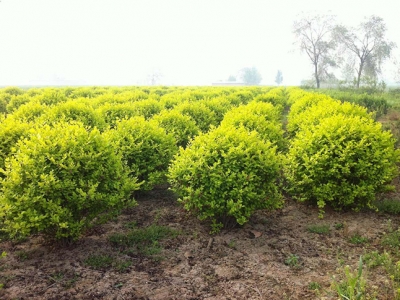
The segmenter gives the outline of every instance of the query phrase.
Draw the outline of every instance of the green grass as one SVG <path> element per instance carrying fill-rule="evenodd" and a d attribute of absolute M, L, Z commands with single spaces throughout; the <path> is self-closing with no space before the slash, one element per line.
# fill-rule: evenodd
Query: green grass
<path fill-rule="evenodd" d="M 300 260 L 299 256 L 298 256 L 294 254 L 290 254 L 286 259 L 285 261 L 285 265 L 289 266 L 293 268 L 298 268 L 300 266 L 299 263 L 299 258 Z"/>
<path fill-rule="evenodd" d="M 349 242 L 353 244 L 363 244 L 368 242 L 368 238 L 362 236 L 356 233 L 357 234 L 355 234 L 348 239 Z"/>
<path fill-rule="evenodd" d="M 4 276 L 0 274 L 0 289 L 4 288 L 7 284 L 8 282 L 14 278 L 16 277 L 12 275 Z"/>
<path fill-rule="evenodd" d="M 133 263 L 130 261 L 120 260 L 110 255 L 104 254 L 92 254 L 87 257 L 84 262 L 87 266 L 94 268 L 92 269 L 102 270 L 111 269 L 111 268 L 121 273 L 127 272 L 130 267 Z"/>
<path fill-rule="evenodd" d="M 52 274 L 49 277 L 49 278 L 52 284 L 53 283 L 59 282 L 64 278 L 64 274 L 61 272 L 56 272 Z"/>
<path fill-rule="evenodd" d="M 136 221 L 132 221 L 130 222 L 129 222 L 123 225 L 127 228 L 132 229 L 133 229 L 137 227 L 137 225 Z"/>
<path fill-rule="evenodd" d="M 400 262 L 398 256 L 398 252 L 396 256 L 389 252 L 384 251 L 382 254 L 377 251 L 373 251 L 364 255 L 364 259 L 367 267 L 372 269 L 379 267 L 383 268 L 386 272 L 386 276 L 385 282 L 390 283 L 390 287 L 388 291 L 391 295 L 390 299 L 400 299 Z M 388 297 L 384 299 L 389 299 Z"/>
<path fill-rule="evenodd" d="M 344 227 L 344 223 L 336 223 L 334 226 L 335 229 L 338 230 L 345 228 Z"/>
<path fill-rule="evenodd" d="M 84 262 L 86 265 L 98 270 L 102 270 L 107 269 L 111 267 L 114 261 L 114 258 L 108 255 L 99 254 L 89 255 L 88 257 Z"/>
<path fill-rule="evenodd" d="M 315 224 L 307 227 L 307 231 L 312 233 L 321 234 L 329 234 L 330 232 L 330 226 L 328 225 L 319 225 Z"/>
<path fill-rule="evenodd" d="M 79 275 L 75 273 L 74 273 L 72 277 L 64 281 L 64 282 L 63 286 L 68 289 L 69 288 L 70 288 L 78 281 L 79 277 Z"/>
<path fill-rule="evenodd" d="M 321 285 L 317 282 L 310 282 L 308 286 L 309 291 L 310 290 L 315 290 L 313 291 L 321 289 Z"/>
<path fill-rule="evenodd" d="M 0 223 L 0 242 L 11 240 L 11 239 L 7 233 L 2 230 L 1 229 L 2 227 Z"/>
<path fill-rule="evenodd" d="M 122 273 L 123 273 L 127 272 L 132 264 L 132 262 L 130 261 L 117 261 L 114 266 L 114 269 L 119 272 Z"/>
<path fill-rule="evenodd" d="M 124 248 L 129 252 L 133 252 L 147 256 L 153 256 L 161 252 L 162 248 L 159 241 L 168 238 L 172 238 L 176 237 L 179 233 L 175 230 L 169 228 L 165 226 L 151 225 L 149 227 L 143 228 L 139 228 L 133 229 L 127 233 L 123 234 L 115 234 L 110 236 L 109 240 L 114 247 Z"/>
<path fill-rule="evenodd" d="M 381 244 L 384 246 L 389 246 L 389 247 L 398 249 L 400 246 L 400 232 L 398 229 L 397 231 L 393 231 L 386 234 L 384 236 L 382 239 Z"/>
<path fill-rule="evenodd" d="M 20 261 L 24 261 L 28 259 L 29 257 L 28 253 L 26 251 L 20 250 L 22 251 L 17 251 L 15 254 Z"/>
<path fill-rule="evenodd" d="M 232 249 L 236 249 L 236 244 L 235 240 L 232 240 L 228 242 L 227 245 L 228 247 Z"/>
<path fill-rule="evenodd" d="M 379 266 L 383 266 L 387 265 L 390 258 L 388 254 L 388 253 L 381 254 L 377 251 L 373 251 L 369 253 L 367 253 L 363 256 L 365 264 L 367 267 L 372 269 L 377 267 Z"/>
<path fill-rule="evenodd" d="M 392 214 L 399 214 L 400 212 L 400 200 L 396 199 L 383 199 L 385 200 L 377 201 L 374 204 L 374 206 L 376 206 L 379 212 L 387 213 Z"/>

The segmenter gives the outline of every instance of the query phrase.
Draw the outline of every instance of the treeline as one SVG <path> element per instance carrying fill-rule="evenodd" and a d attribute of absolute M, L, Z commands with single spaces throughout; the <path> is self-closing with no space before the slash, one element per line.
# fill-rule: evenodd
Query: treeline
<path fill-rule="evenodd" d="M 341 85 L 353 87 L 358 89 L 362 86 L 386 87 L 384 81 L 379 81 L 379 77 L 382 73 L 382 64 L 389 59 L 393 53 L 396 44 L 387 38 L 387 28 L 383 19 L 377 16 L 373 15 L 367 18 L 357 26 L 353 27 L 337 23 L 335 15 L 319 15 L 303 14 L 293 24 L 293 32 L 295 36 L 297 45 L 301 52 L 305 54 L 312 64 L 312 82 L 318 89 L 323 82 L 337 83 Z M 341 78 L 337 78 L 337 71 L 339 68 L 341 72 Z M 400 68 L 397 75 L 400 76 Z"/>

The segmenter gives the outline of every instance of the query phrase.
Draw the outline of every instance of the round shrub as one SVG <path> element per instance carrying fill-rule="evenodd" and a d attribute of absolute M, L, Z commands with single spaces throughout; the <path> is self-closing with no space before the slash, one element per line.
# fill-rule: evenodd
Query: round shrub
<path fill-rule="evenodd" d="M 42 93 L 42 89 L 38 88 L 31 88 L 27 90 L 25 94 L 29 96 L 29 97 L 33 97 L 41 94 Z"/>
<path fill-rule="evenodd" d="M 23 105 L 28 103 L 32 101 L 32 96 L 31 96 L 27 94 L 21 94 L 23 95 L 11 96 L 8 102 L 7 103 L 6 109 L 8 113 L 11 113 L 15 111 L 20 107 Z"/>
<path fill-rule="evenodd" d="M 29 138 L 19 141 L 17 145 L 18 151 L 6 161 L 5 177 L 2 181 L 2 193 L 0 197 L 0 218 L 5 230 L 12 236 L 26 236 L 33 233 L 44 233 L 48 239 L 77 239 L 84 230 L 93 225 L 94 221 L 103 221 L 119 212 L 122 208 L 134 205 L 135 201 L 131 198 L 132 192 L 138 188 L 138 184 L 126 175 L 120 157 L 116 155 L 112 144 L 96 129 L 89 131 L 80 123 L 69 124 L 63 122 L 51 126 L 47 125 L 40 128 L 33 129 Z"/>
<path fill-rule="evenodd" d="M 5 114 L 9 111 L 7 111 L 7 106 L 13 96 L 12 96 L 9 94 L 3 92 L 2 94 L 0 91 L 0 114 Z"/>
<path fill-rule="evenodd" d="M 297 87 L 287 87 L 286 90 L 287 98 L 287 102 L 290 106 L 291 105 L 309 93 Z"/>
<path fill-rule="evenodd" d="M 292 136 L 299 130 L 303 127 L 315 126 L 324 118 L 339 114 L 342 114 L 346 116 L 358 116 L 373 119 L 372 114 L 368 112 L 366 108 L 350 103 L 346 102 L 342 103 L 341 101 L 332 99 L 324 99 L 319 101 L 315 104 L 302 111 L 295 114 L 290 114 L 288 117 L 287 132 Z"/>
<path fill-rule="evenodd" d="M 45 105 L 43 105 L 36 101 L 32 101 L 20 106 L 17 110 L 10 114 L 8 115 L 12 118 L 21 122 L 34 122 L 48 111 L 49 108 Z"/>
<path fill-rule="evenodd" d="M 130 118 L 139 115 L 139 111 L 131 104 L 133 103 L 106 103 L 95 110 L 102 116 L 105 121 L 107 125 L 111 126 L 112 128 L 115 127 L 116 123 L 121 120 Z"/>
<path fill-rule="evenodd" d="M 168 93 L 169 93 L 169 87 L 165 86 L 161 86 L 163 87 L 156 87 L 150 90 L 149 96 L 152 97 L 156 96 L 158 99 L 164 95 Z"/>
<path fill-rule="evenodd" d="M 170 92 L 160 97 L 160 103 L 167 109 L 171 109 L 175 107 L 177 105 L 183 102 L 185 100 L 183 100 L 181 92 Z"/>
<path fill-rule="evenodd" d="M 143 100 L 132 103 L 132 105 L 138 113 L 138 115 L 145 117 L 145 119 L 148 119 L 152 117 L 152 116 L 161 112 L 163 108 L 163 105 L 158 101 L 154 99 L 147 99 Z"/>
<path fill-rule="evenodd" d="M 241 104 L 246 104 L 251 101 L 254 97 L 254 95 L 248 90 L 243 89 L 240 91 L 236 91 L 232 93 L 228 96 L 227 97 L 228 100 L 232 105 L 237 106 Z"/>
<path fill-rule="evenodd" d="M 91 102 L 94 108 L 97 108 L 107 103 L 113 104 L 124 103 L 133 103 L 148 98 L 148 96 L 145 92 L 137 90 L 131 90 L 123 91 L 119 90 L 115 91 L 110 90 L 109 92 L 100 95 L 95 98 L 93 98 Z"/>
<path fill-rule="evenodd" d="M 24 94 L 25 92 L 24 90 L 18 87 L 17 87 L 9 86 L 11 87 L 7 87 L 1 90 L 1 91 L 10 95 L 11 95 L 15 96 Z"/>
<path fill-rule="evenodd" d="M 206 106 L 212 111 L 214 111 L 216 124 L 218 124 L 223 120 L 225 113 L 229 111 L 232 107 L 231 103 L 224 96 L 220 96 L 220 97 L 209 99 L 202 100 L 202 103 Z"/>
<path fill-rule="evenodd" d="M 174 137 L 176 141 L 176 145 L 185 148 L 189 141 L 194 137 L 199 134 L 200 131 L 196 124 L 189 116 L 181 114 L 181 113 L 174 109 L 172 110 L 164 110 L 159 114 L 154 116 L 153 119 L 160 127 L 165 129 L 166 132 Z"/>
<path fill-rule="evenodd" d="M 164 129 L 160 127 L 154 122 L 147 121 L 142 117 L 134 117 L 130 119 L 118 122 L 115 128 L 104 133 L 117 145 L 117 148 L 122 157 L 125 164 L 129 171 L 130 176 L 138 179 L 141 184 L 140 190 L 151 190 L 157 184 L 165 182 L 165 176 L 170 162 L 177 149 L 173 136 L 166 133 Z"/>
<path fill-rule="evenodd" d="M 202 132 L 208 131 L 211 125 L 217 125 L 216 117 L 214 112 L 204 104 L 199 101 L 195 102 L 184 102 L 176 106 L 175 109 L 181 113 L 190 117 L 195 121 L 197 126 L 199 127 Z"/>
<path fill-rule="evenodd" d="M 73 99 L 80 98 L 85 98 L 92 99 L 105 93 L 106 92 L 105 88 L 101 87 L 80 87 L 70 90 L 62 89 L 62 90 L 66 96 Z"/>
<path fill-rule="evenodd" d="M 330 97 L 326 95 L 314 93 L 306 93 L 300 97 L 291 105 L 290 110 L 288 116 L 288 122 L 290 122 L 291 118 L 307 110 L 311 107 L 317 104 L 321 101 L 328 101 L 334 102 L 335 100 Z"/>
<path fill-rule="evenodd" d="M 218 127 L 205 134 L 198 135 L 186 149 L 180 148 L 179 152 L 175 157 L 170 166 L 168 175 L 172 190 L 180 196 L 179 200 L 186 209 L 198 215 L 200 220 L 211 219 L 215 230 L 232 218 L 239 224 L 244 224 L 255 210 L 267 208 L 272 209 L 281 206 L 281 198 L 278 190 L 277 181 L 280 168 L 280 157 L 276 152 L 276 148 L 271 143 L 261 141 L 256 132 L 249 132 L 243 128 Z"/>
<path fill-rule="evenodd" d="M 13 118 L 6 118 L 5 120 L 1 121 L 0 126 L 0 169 L 3 169 L 5 166 L 5 161 L 7 157 L 11 155 L 13 148 L 21 138 L 28 136 L 31 124 L 23 122 L 18 121 Z M 0 177 L 3 177 L 3 175 L 0 171 Z"/>
<path fill-rule="evenodd" d="M 281 108 L 285 107 L 286 103 L 286 97 L 283 88 L 274 88 L 269 91 L 265 93 L 261 94 L 260 94 L 254 98 L 254 101 L 261 102 L 265 102 L 270 103 L 276 106 L 280 106 Z"/>
<path fill-rule="evenodd" d="M 56 105 L 49 110 L 46 114 L 41 117 L 41 120 L 53 123 L 59 122 L 61 120 L 68 122 L 69 121 L 77 121 L 81 122 L 86 126 L 92 128 L 96 127 L 102 130 L 106 125 L 104 120 L 98 112 L 97 112 L 91 107 L 84 103 L 77 102 L 73 100 L 67 102 Z"/>
<path fill-rule="evenodd" d="M 49 106 L 51 106 L 59 104 L 63 102 L 66 102 L 68 99 L 65 95 L 61 89 L 53 88 L 45 88 L 41 94 L 34 97 L 35 101 L 39 101 L 39 103 Z"/>
<path fill-rule="evenodd" d="M 247 105 L 242 105 L 227 112 L 220 126 L 226 126 L 236 128 L 243 127 L 250 131 L 255 131 L 259 133 L 261 138 L 265 141 L 269 141 L 277 145 L 279 149 L 284 149 L 286 144 L 283 134 L 284 133 L 280 120 L 279 122 L 280 117 L 279 110 L 270 103 L 256 102 L 252 102 Z"/>
<path fill-rule="evenodd" d="M 250 112 L 257 115 L 263 119 L 273 122 L 281 123 L 282 116 L 281 112 L 281 108 L 279 105 L 278 107 L 270 103 L 266 103 L 260 102 L 252 101 L 245 106 L 241 106 Z"/>
<path fill-rule="evenodd" d="M 323 118 L 318 125 L 302 128 L 292 141 L 285 168 L 285 173 L 289 186 L 289 190 L 299 202 L 306 200 L 317 203 L 322 213 L 326 203 L 335 208 L 350 207 L 357 210 L 363 207 L 370 207 L 376 193 L 385 189 L 394 177 L 397 169 L 396 164 L 400 153 L 394 149 L 394 140 L 389 132 L 382 131 L 381 125 L 368 118 L 352 117 L 337 115 L 327 118 Z"/>

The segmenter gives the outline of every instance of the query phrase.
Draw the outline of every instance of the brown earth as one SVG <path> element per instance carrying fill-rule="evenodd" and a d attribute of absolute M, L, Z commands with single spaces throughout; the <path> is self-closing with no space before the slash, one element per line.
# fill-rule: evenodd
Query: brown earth
<path fill-rule="evenodd" d="M 274 212 L 258 211 L 245 226 L 223 231 L 216 235 L 209 235 L 210 228 L 183 210 L 172 193 L 166 188 L 158 188 L 139 198 L 137 207 L 125 211 L 118 219 L 95 228 L 73 245 L 57 246 L 46 244 L 39 235 L 22 242 L 3 241 L 0 245 L 0 251 L 6 251 L 8 255 L 0 260 L 0 280 L 4 285 L 0 292 L 1 299 L 207 299 L 338 299 L 331 287 L 332 276 L 339 274 L 341 265 L 350 264 L 354 270 L 361 255 L 376 250 L 382 251 L 381 240 L 390 225 L 398 229 L 400 217 L 367 211 L 358 213 L 327 211 L 323 220 L 318 218 L 318 209 L 288 199 L 284 207 Z M 153 224 L 164 225 L 179 231 L 178 236 L 160 241 L 163 251 L 155 257 L 128 253 L 112 246 L 108 238 L 111 234 L 129 231 L 128 225 L 134 222 L 139 229 Z M 391 299 L 390 284 L 384 276 L 384 271 L 378 268 L 368 272 L 368 284 L 379 292 L 379 299 Z M 118 260 L 132 264 L 119 272 L 114 266 L 98 270 L 91 267 L 85 262 L 88 257 L 97 254 L 109 255 Z M 309 225 L 330 225 L 329 234 L 318 234 L 308 231 Z M 348 239 L 356 234 L 369 239 L 366 243 L 354 244 Z M 321 286 L 318 291 L 311 290 L 312 284 Z"/>

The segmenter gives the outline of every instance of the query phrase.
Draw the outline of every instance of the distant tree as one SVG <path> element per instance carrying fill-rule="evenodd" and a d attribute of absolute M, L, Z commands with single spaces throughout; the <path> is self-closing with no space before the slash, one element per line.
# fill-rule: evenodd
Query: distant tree
<path fill-rule="evenodd" d="M 342 83 L 348 86 L 354 87 L 356 80 L 356 79 L 354 76 L 354 60 L 349 60 L 345 62 L 341 69 L 342 76 L 341 77 L 343 78 Z"/>
<path fill-rule="evenodd" d="M 275 80 L 276 84 L 279 85 L 283 82 L 283 78 L 282 71 L 280 70 L 278 70 L 276 75 Z"/>
<path fill-rule="evenodd" d="M 262 77 L 260 73 L 257 69 L 258 68 L 252 67 L 253 68 L 245 67 L 247 68 L 243 68 L 240 72 L 241 76 L 240 76 L 243 81 L 246 85 L 259 85 L 262 79 Z"/>
<path fill-rule="evenodd" d="M 364 21 L 356 28 L 339 25 L 335 27 L 334 34 L 335 39 L 341 46 L 341 50 L 342 54 L 347 54 L 354 63 L 353 70 L 356 74 L 355 78 L 356 78 L 355 84 L 358 89 L 362 78 L 363 77 L 376 79 L 381 72 L 382 63 L 388 58 L 389 58 L 392 50 L 396 45 L 385 38 L 386 30 L 386 25 L 382 18 L 373 15 Z"/>
<path fill-rule="evenodd" d="M 335 67 L 337 64 L 334 58 L 333 52 L 337 46 L 332 36 L 332 31 L 335 26 L 335 17 L 331 15 L 303 15 L 301 18 L 293 23 L 293 32 L 296 39 L 296 43 L 299 47 L 301 51 L 306 53 L 313 66 L 313 75 L 318 89 L 320 86 L 320 82 L 326 78 L 330 78 L 333 76 L 329 72 L 329 67 Z"/>
<path fill-rule="evenodd" d="M 236 77 L 232 75 L 229 76 L 227 81 L 231 82 L 235 82 L 236 81 Z"/>
<path fill-rule="evenodd" d="M 394 76 L 395 81 L 400 84 L 400 62 L 396 59 L 394 59 L 393 62 L 395 67 Z"/>
<path fill-rule="evenodd" d="M 155 85 L 159 84 L 161 79 L 163 75 L 162 74 L 159 70 L 153 70 L 148 76 L 148 81 L 150 84 L 151 85 Z"/>

